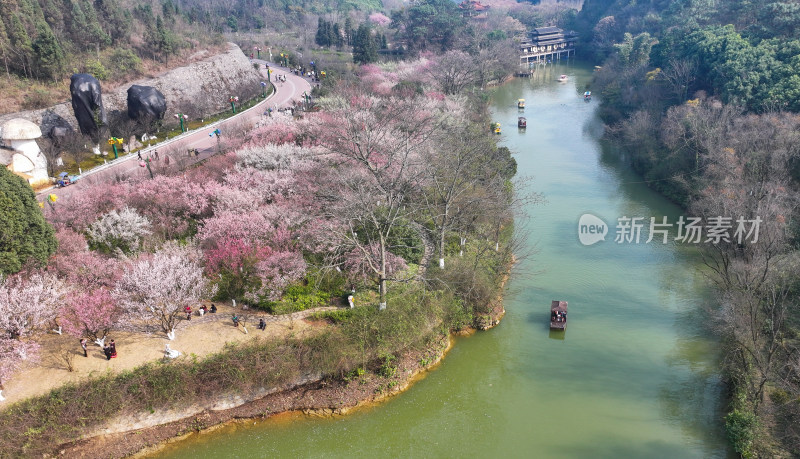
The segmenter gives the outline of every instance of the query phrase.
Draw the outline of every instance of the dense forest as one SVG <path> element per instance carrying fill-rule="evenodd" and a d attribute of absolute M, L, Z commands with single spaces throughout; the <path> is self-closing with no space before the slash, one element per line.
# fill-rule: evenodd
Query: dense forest
<path fill-rule="evenodd" d="M 716 288 L 718 304 L 709 311 L 723 344 L 723 372 L 731 390 L 724 424 L 734 449 L 744 457 L 797 457 L 800 453 L 800 311 L 797 295 L 800 284 L 800 257 L 797 221 L 800 198 L 800 144 L 798 140 L 800 99 L 800 3 L 793 1 L 754 2 L 749 0 L 613 1 L 587 0 L 572 24 L 581 31 L 584 44 L 602 64 L 593 82 L 593 89 L 602 95 L 601 115 L 608 126 L 609 137 L 651 185 L 686 208 L 688 213 L 707 222 L 719 217 L 761 222 L 758 242 L 736 240 L 707 243 L 703 254 L 707 275 Z"/>

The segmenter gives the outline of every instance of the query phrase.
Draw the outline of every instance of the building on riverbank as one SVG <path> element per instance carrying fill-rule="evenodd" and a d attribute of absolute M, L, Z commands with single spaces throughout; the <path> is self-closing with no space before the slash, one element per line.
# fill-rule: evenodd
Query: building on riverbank
<path fill-rule="evenodd" d="M 537 63 L 544 63 L 567 58 L 575 55 L 575 44 L 578 37 L 577 33 L 550 26 L 552 27 L 546 27 L 536 28 L 529 32 L 527 36 L 521 40 L 519 45 L 520 53 L 520 65 L 529 67 Z"/>

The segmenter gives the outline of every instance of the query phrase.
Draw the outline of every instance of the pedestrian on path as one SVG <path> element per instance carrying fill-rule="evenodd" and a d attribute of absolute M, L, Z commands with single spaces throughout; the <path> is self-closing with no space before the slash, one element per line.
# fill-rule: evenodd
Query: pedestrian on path
<path fill-rule="evenodd" d="M 84 357 L 88 357 L 88 353 L 87 346 L 88 341 L 86 338 L 82 338 L 80 341 L 81 348 L 82 348 L 84 353 Z"/>
<path fill-rule="evenodd" d="M 143 158 L 140 151 L 138 151 L 137 154 L 137 156 L 140 161 L 144 159 Z"/>

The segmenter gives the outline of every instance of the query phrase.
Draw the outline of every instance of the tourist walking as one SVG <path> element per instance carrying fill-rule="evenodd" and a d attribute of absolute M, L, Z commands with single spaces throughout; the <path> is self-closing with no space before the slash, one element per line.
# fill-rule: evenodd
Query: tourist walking
<path fill-rule="evenodd" d="M 86 338 L 82 338 L 80 341 L 81 348 L 82 348 L 84 353 L 84 357 L 88 357 L 88 353 L 87 346 L 88 341 Z"/>

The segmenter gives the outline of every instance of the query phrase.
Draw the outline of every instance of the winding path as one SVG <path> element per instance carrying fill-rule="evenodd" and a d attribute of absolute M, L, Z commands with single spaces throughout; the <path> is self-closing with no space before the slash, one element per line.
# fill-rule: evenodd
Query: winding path
<path fill-rule="evenodd" d="M 305 78 L 295 75 L 288 69 L 269 62 L 273 80 L 278 76 L 286 75 L 286 82 L 273 84 L 275 91 L 263 101 L 250 108 L 231 117 L 194 130 L 139 151 L 144 157 L 161 148 L 161 157 L 165 151 L 185 151 L 195 148 L 199 153 L 191 161 L 182 163 L 185 166 L 207 158 L 216 152 L 216 140 L 208 135 L 218 127 L 225 136 L 225 126 L 233 123 L 258 121 L 268 107 L 282 108 L 292 106 L 294 102 L 302 102 L 304 92 L 311 92 L 311 84 Z M 137 155 L 129 154 L 83 173 L 76 184 L 63 188 L 50 187 L 37 193 L 38 200 L 44 200 L 50 194 L 55 194 L 59 199 L 68 198 L 72 193 L 95 183 L 113 180 L 118 178 L 135 176 L 146 173 L 137 160 Z M 266 80 L 265 60 L 252 59 L 251 62 L 260 64 L 260 72 Z"/>

